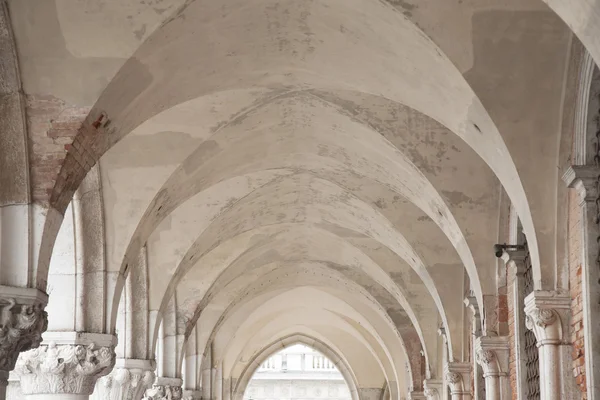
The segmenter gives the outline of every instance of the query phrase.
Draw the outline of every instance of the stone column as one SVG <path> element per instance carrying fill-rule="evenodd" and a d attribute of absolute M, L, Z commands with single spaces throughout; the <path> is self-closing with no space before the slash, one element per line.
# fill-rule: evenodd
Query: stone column
<path fill-rule="evenodd" d="M 509 400 L 511 396 L 509 377 L 509 342 L 508 337 L 502 337 L 484 336 L 476 339 L 475 344 L 476 359 L 478 364 L 483 368 L 483 375 L 485 380 L 486 396 L 486 400 Z"/>
<path fill-rule="evenodd" d="M 424 394 L 427 400 L 442 400 L 443 386 L 443 382 L 440 380 L 427 379 L 423 381 L 424 390 Z"/>
<path fill-rule="evenodd" d="M 475 350 L 475 339 L 483 334 L 481 328 L 482 325 L 481 316 L 475 296 L 467 296 L 463 301 L 466 307 L 471 311 L 472 318 L 471 345 L 474 352 Z M 472 361 L 473 371 L 473 383 L 474 397 L 481 400 L 484 396 L 484 386 L 485 386 L 482 367 L 477 362 L 474 356 Z"/>
<path fill-rule="evenodd" d="M 46 400 L 57 399 L 87 400 L 92 393 L 98 379 L 110 373 L 114 365 L 116 357 L 114 351 L 116 343 L 116 337 L 112 335 L 70 332 L 49 332 L 43 336 L 45 340 L 39 348 L 23 353 L 18 359 L 15 372 L 19 377 L 22 391 L 27 400 Z"/>
<path fill-rule="evenodd" d="M 90 400 L 140 400 L 148 388 L 150 388 L 155 380 L 155 371 L 156 364 L 154 360 L 129 359 L 117 359 L 113 370 L 110 374 L 99 379 Z"/>
<path fill-rule="evenodd" d="M 571 361 L 571 348 L 568 338 L 569 334 L 570 306 L 571 301 L 570 296 L 547 291 L 535 291 L 526 297 L 525 302 L 526 324 L 528 329 L 532 330 L 536 337 L 539 354 L 540 386 L 541 400 L 560 400 L 573 398 L 573 379 Z"/>
<path fill-rule="evenodd" d="M 47 314 L 44 310 L 49 297 L 44 293 L 36 289 L 18 288 L 6 286 L 0 286 L 0 400 L 5 399 L 9 372 L 15 368 L 16 362 L 20 353 L 38 347 L 42 341 L 42 334 L 47 328 Z"/>
<path fill-rule="evenodd" d="M 424 393 L 425 392 L 413 391 L 411 392 L 409 392 L 408 395 L 407 400 L 427 400 L 427 398 Z"/>
<path fill-rule="evenodd" d="M 600 195 L 596 185 L 600 170 L 594 166 L 573 166 L 565 172 L 563 179 L 570 188 L 574 188 L 577 192 L 581 209 L 581 227 L 579 232 L 572 232 L 573 235 L 580 235 L 583 244 L 582 255 L 582 273 L 581 278 L 582 282 L 583 320 L 585 355 L 585 367 L 588 398 L 592 400 L 600 398 L 600 334 L 600 300 L 600 268 L 598 268 L 598 260 L 600 253 L 598 238 L 600 234 L 600 227 L 596 220 L 597 207 L 596 200 Z"/>
<path fill-rule="evenodd" d="M 446 382 L 449 386 L 451 393 L 451 400 L 472 400 L 471 385 L 471 371 L 472 365 L 467 362 L 448 362 L 445 367 L 445 378 Z"/>
<path fill-rule="evenodd" d="M 517 393 L 514 393 L 514 398 L 521 400 L 526 399 L 527 378 L 526 373 L 526 361 L 524 356 L 525 352 L 525 336 L 526 328 L 523 323 L 525 320 L 524 303 L 525 295 L 525 261 L 527 252 L 524 250 L 514 250 L 504 253 L 502 259 L 509 268 L 510 279 L 512 279 L 512 293 L 507 294 L 512 297 L 513 309 L 514 344 L 512 350 L 516 356 L 515 361 L 516 389 Z"/>
<path fill-rule="evenodd" d="M 201 400 L 202 398 L 202 393 L 201 391 L 191 390 L 184 390 L 182 399 L 185 400 Z"/>
<path fill-rule="evenodd" d="M 147 390 L 143 398 L 145 400 L 182 400 L 182 388 L 183 380 L 179 378 L 157 377 L 152 387 Z"/>

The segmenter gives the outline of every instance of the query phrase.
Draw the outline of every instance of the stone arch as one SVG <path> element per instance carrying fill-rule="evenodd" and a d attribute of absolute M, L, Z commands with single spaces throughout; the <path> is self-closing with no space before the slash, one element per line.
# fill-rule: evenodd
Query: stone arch
<path fill-rule="evenodd" d="M 223 241 L 225 241 L 225 237 L 227 229 L 224 229 L 227 225 L 218 218 L 212 222 L 210 227 L 197 239 L 196 244 L 192 245 L 175 272 L 163 297 L 163 302 L 159 315 L 163 313 L 164 307 L 174 293 L 178 283 L 185 275 L 203 256 L 211 251 Z M 392 235 L 397 238 L 393 243 L 389 241 L 384 244 L 392 248 L 398 255 L 414 265 L 417 272 L 425 283 L 437 304 L 439 309 L 444 310 L 441 306 L 441 300 L 437 299 L 435 286 L 429 282 L 429 278 L 424 265 L 417 254 L 405 240 L 400 241 L 402 236 L 397 232 Z M 272 213 L 268 209 L 258 225 L 267 227 L 283 225 L 284 221 L 279 220 L 273 223 L 267 217 Z M 215 233 L 210 231 L 212 226 L 212 231 L 218 227 L 221 238 L 212 244 L 210 242 L 203 244 L 202 239 L 209 238 Z M 373 212 L 366 208 L 359 212 L 347 213 L 352 219 L 358 221 L 351 215 L 368 215 Z M 247 216 L 231 217 L 231 219 L 238 227 L 240 221 L 247 220 Z M 294 209 L 294 205 L 287 205 L 287 212 L 291 213 Z M 338 212 L 344 212 L 341 203 L 338 208 Z M 446 314 L 439 312 L 444 320 Z M 252 199 L 245 199 L 246 203 Z M 242 209 L 241 205 L 234 204 Z"/>
<path fill-rule="evenodd" d="M 123 81 L 123 77 L 131 73 L 141 76 L 147 76 L 146 74 L 138 75 L 140 62 L 138 57 L 142 58 L 146 57 L 151 53 L 150 48 L 150 44 L 139 49 L 135 58 L 131 59 L 121 71 L 111 86 L 105 93 L 98 103 L 97 107 L 89 118 L 85 129 L 99 129 L 103 131 L 109 128 L 111 133 L 104 135 L 99 135 L 105 143 L 98 143 L 98 146 L 94 146 L 97 157 L 104 152 L 115 141 L 120 139 L 122 135 L 127 133 L 139 123 L 137 122 L 125 122 L 125 118 L 121 118 L 118 111 L 113 117 L 111 109 L 108 116 L 107 118 L 111 120 L 110 128 L 103 126 L 105 121 L 98 119 L 99 111 L 114 100 L 115 88 L 120 86 Z M 535 260 L 536 268 L 539 268 L 539 263 L 537 251 L 537 245 L 535 239 L 535 233 L 533 230 L 533 224 L 527 211 L 527 202 L 523 194 L 521 185 L 517 184 L 518 187 L 515 187 L 514 182 L 518 182 L 518 176 L 515 171 L 509 172 L 511 168 L 507 168 L 507 165 L 514 165 L 505 159 L 498 163 L 492 162 L 492 158 L 499 158 L 488 153 L 484 158 L 489 163 L 495 164 L 497 168 L 501 164 L 504 172 L 500 171 L 498 168 L 493 169 L 502 176 L 501 180 L 505 184 L 509 186 L 508 190 L 512 197 L 519 197 L 519 201 L 515 201 L 522 212 L 520 212 L 523 216 L 529 235 L 532 239 L 532 244 Z M 465 134 L 464 129 L 470 130 L 472 132 L 483 129 L 487 131 L 489 127 L 494 125 L 488 117 L 481 118 L 486 122 L 479 121 L 480 115 L 477 115 L 479 124 L 465 124 L 461 125 L 458 121 L 451 121 L 452 118 L 439 114 L 436 119 L 447 122 L 452 128 L 456 128 Z M 427 49 L 431 50 L 432 55 L 436 49 L 433 44 L 422 37 L 419 37 L 421 34 L 411 23 L 397 15 L 398 21 L 408 30 L 415 39 Z M 453 114 L 460 115 L 471 115 L 469 109 L 473 109 L 475 114 L 481 112 L 483 116 L 487 115 L 476 99 L 474 101 L 472 94 L 468 89 L 464 88 L 466 91 L 467 105 L 467 112 L 458 112 Z M 172 30 L 178 28 L 177 26 L 182 20 L 177 18 L 169 21 L 153 35 L 152 39 L 147 42 L 156 45 L 162 41 L 161 35 L 163 30 Z M 61 184 L 57 184 L 57 188 L 53 200 L 53 206 L 55 210 L 60 210 L 64 201 L 63 198 Z M 460 83 L 463 77 L 459 77 L 448 61 L 444 59 L 444 62 L 441 62 L 447 68 L 439 68 L 442 70 L 450 71 L 452 76 L 456 76 Z M 190 3 L 180 11 L 179 15 L 183 15 L 199 7 L 197 3 Z M 40 257 L 41 261 L 39 282 L 43 282 L 44 269 L 43 264 L 43 257 Z M 110 106 L 122 110 L 128 108 L 123 106 L 123 102 L 116 102 L 116 106 Z M 139 113 L 142 119 L 146 118 L 153 113 L 153 111 Z M 50 226 L 46 231 L 50 235 L 46 238 L 52 242 L 52 230 Z M 388 11 L 387 9 L 379 16 L 385 20 L 390 17 L 385 15 Z M 138 96 L 132 100 L 130 98 L 122 100 L 126 102 L 130 100 L 133 104 L 138 98 L 146 96 Z M 504 146 L 492 146 L 486 151 L 491 151 L 492 147 L 496 151 Z M 540 272 L 538 270 L 538 279 L 535 281 L 541 281 Z M 513 174 L 512 179 L 508 179 L 507 174 Z M 157 107 L 164 109 L 166 105 L 161 105 Z M 69 190 L 65 190 L 65 196 L 68 196 Z M 156 96 L 156 98 L 164 98 L 164 96 Z M 439 64 L 440 60 L 436 60 L 435 63 Z M 460 98 L 465 98 L 465 96 L 456 96 Z M 115 92 L 121 93 L 121 89 Z M 472 146 L 476 144 L 471 141 Z M 419 68 L 414 68 L 414 70 L 419 70 Z M 422 43 L 424 39 L 426 43 Z M 441 87 L 445 87 L 442 83 Z M 492 127 L 491 131 L 495 131 Z M 445 80 L 448 80 L 446 75 Z M 142 87 L 142 92 L 145 90 Z M 168 60 L 170 57 L 166 57 Z M 74 178 L 74 181 L 78 180 Z"/>
<path fill-rule="evenodd" d="M 272 251 L 283 252 L 293 251 L 285 243 L 298 243 L 294 236 L 294 232 L 284 231 L 269 236 L 263 241 L 258 243 L 253 247 L 245 251 L 233 261 L 228 264 L 201 299 L 181 299 L 189 306 L 194 305 L 195 311 L 187 323 L 185 332 L 182 331 L 178 334 L 185 334 L 187 338 L 191 327 L 195 327 L 201 313 L 219 293 L 227 290 L 228 283 L 242 278 L 242 274 L 251 273 L 254 268 L 260 268 L 261 264 L 256 265 L 257 261 Z M 366 274 L 373 280 L 373 284 L 381 285 L 389 294 L 389 298 L 393 298 L 404 309 L 411 321 L 415 331 L 419 338 L 423 349 L 425 349 L 425 359 L 428 367 L 429 353 L 420 324 L 412 308 L 401 291 L 394 290 L 397 286 L 392 282 L 386 281 L 374 273 L 370 275 Z M 354 248 L 342 238 L 337 237 L 330 243 L 335 243 L 347 253 L 359 260 L 361 256 L 364 257 L 365 263 L 369 261 L 374 269 L 378 266 L 358 249 Z M 320 229 L 311 229 L 312 240 L 324 242 L 323 237 L 331 236 L 330 232 Z M 336 264 L 334 258 L 320 260 L 331 268 L 343 273 L 345 266 Z M 320 248 L 319 243 L 311 243 L 310 248 Z M 352 279 L 349 272 L 347 272 L 348 280 Z M 358 271 L 352 274 L 360 275 Z M 442 315 L 442 320 L 446 319 Z M 315 259 L 312 261 L 320 261 Z M 367 264 L 366 269 L 369 269 Z"/>
<path fill-rule="evenodd" d="M 256 173 L 263 173 L 277 168 L 277 163 L 282 162 L 281 158 L 269 157 L 270 163 L 266 166 L 264 157 L 258 157 L 263 164 L 256 162 L 232 166 L 227 164 L 227 168 L 219 169 L 220 173 L 213 176 L 202 176 L 202 170 L 195 159 L 200 158 L 206 159 L 213 153 L 215 148 L 207 142 L 206 145 L 202 145 L 194 152 L 199 157 L 189 157 L 183 164 L 171 177 L 153 200 L 145 215 L 144 219 L 136 229 L 134 237 L 124 258 L 121 269 L 123 274 L 130 265 L 131 254 L 135 254 L 138 246 L 145 241 L 159 221 L 172 213 L 173 209 L 195 193 L 212 188 L 219 180 L 232 179 L 230 175 L 237 173 L 243 169 L 245 174 Z M 363 173 L 367 182 L 371 180 L 385 186 L 393 186 L 398 193 L 405 194 L 410 200 L 415 201 L 415 194 L 421 187 L 421 192 L 427 191 L 431 196 L 431 201 L 418 207 L 427 210 L 427 214 L 435 220 L 455 247 L 462 260 L 471 278 L 477 298 L 481 301 L 482 291 L 477 272 L 470 250 L 452 214 L 431 185 L 421 176 L 412 180 L 419 184 L 406 184 L 407 188 L 402 188 L 403 183 L 384 179 L 378 180 L 372 171 Z M 300 170 L 304 167 L 307 174 L 314 174 L 316 179 L 321 179 L 342 190 L 347 190 L 339 181 L 319 178 L 315 171 L 320 169 L 328 171 L 333 174 L 341 166 L 328 164 L 324 161 L 318 160 L 319 164 L 313 159 L 302 162 L 311 163 L 311 167 L 305 167 L 301 165 L 288 165 L 281 170 Z M 192 179 L 181 180 L 191 174 L 195 179 L 202 180 L 203 187 L 194 187 Z M 401 161 L 411 173 L 419 174 L 409 161 Z M 255 193 L 266 190 L 268 185 L 277 183 L 278 176 L 271 182 L 256 189 Z M 174 187 L 184 187 L 179 193 L 175 193 L 170 189 Z M 362 172 L 357 169 L 349 169 L 350 174 L 358 174 Z M 170 204 L 163 202 L 165 198 L 174 201 Z M 238 146 L 237 151 L 244 146 Z M 206 168 L 215 168 L 210 165 Z M 353 198 L 357 196 L 350 193 Z M 141 236 L 138 232 L 144 232 Z M 117 288 L 117 294 L 121 289 Z M 422 188 L 427 185 L 427 189 Z"/>
<path fill-rule="evenodd" d="M 364 327 L 383 350 L 382 357 L 388 358 L 393 371 L 389 372 L 395 377 L 401 376 L 404 371 L 405 363 L 397 357 L 401 355 L 407 360 L 411 360 L 408 364 L 408 378 L 412 386 L 420 387 L 420 365 L 415 362 L 421 360 L 413 357 L 413 353 L 418 354 L 420 349 L 409 346 L 389 316 L 377 301 L 376 301 L 355 283 L 348 282 L 338 273 L 314 266 L 309 269 L 299 266 L 291 271 L 279 268 L 262 276 L 265 282 L 272 282 L 266 289 L 259 281 L 245 288 L 239 296 L 220 313 L 217 321 L 206 342 L 205 356 L 210 349 L 210 345 L 218 335 L 224 336 L 220 332 L 225 323 L 231 324 L 232 316 L 236 316 L 236 326 L 242 322 L 237 319 L 246 319 L 243 314 L 238 315 L 241 311 L 241 307 L 254 298 L 258 299 L 270 293 L 284 292 L 298 286 L 305 286 L 332 290 L 337 286 L 337 294 L 331 296 L 340 298 L 363 319 Z M 354 296 L 338 297 L 349 290 Z M 260 302 L 270 301 L 268 297 Z"/>
<path fill-rule="evenodd" d="M 295 344 L 303 344 L 320 352 L 333 362 L 343 376 L 346 383 L 350 389 L 352 400 L 361 400 L 356 379 L 351 367 L 343 357 L 338 355 L 334 350 L 325 343 L 315 338 L 302 334 L 295 334 L 289 336 L 283 337 L 277 341 L 264 346 L 253 358 L 243 371 L 236 384 L 232 394 L 232 400 L 242 400 L 243 394 L 255 371 L 266 359 L 280 351 Z"/>

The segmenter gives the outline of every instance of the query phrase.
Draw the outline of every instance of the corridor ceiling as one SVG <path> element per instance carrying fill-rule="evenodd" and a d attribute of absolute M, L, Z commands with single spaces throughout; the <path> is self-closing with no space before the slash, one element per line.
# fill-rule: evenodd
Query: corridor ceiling
<path fill-rule="evenodd" d="M 148 303 L 152 316 L 148 347 L 153 350 L 162 335 L 177 337 L 172 369 L 179 372 L 191 340 L 200 355 L 212 348 L 212 364 L 222 363 L 224 378 L 239 378 L 250 359 L 284 336 L 301 335 L 326 344 L 348 363 L 359 387 L 389 387 L 392 392 L 422 385 L 420 369 L 433 378 L 441 374 L 442 352 L 437 328 L 444 328 L 451 361 L 467 359 L 467 312 L 463 300 L 472 295 L 482 315 L 496 308 L 503 266 L 494 256 L 493 245 L 506 239 L 509 205 L 518 214 L 530 248 L 536 288 L 552 288 L 561 280 L 564 250 L 559 243 L 562 144 L 565 89 L 575 48 L 573 34 L 560 17 L 541 0 L 138 0 L 8 0 L 24 90 L 30 98 L 46 98 L 104 113 L 110 121 L 93 146 L 99 166 L 103 209 L 106 264 L 117 293 L 108 297 L 107 325 L 116 328 L 121 290 L 133 268 L 148 268 Z M 563 10 L 562 4 L 592 1 L 548 1 Z M 493 333 L 500 321 L 482 327 Z"/>

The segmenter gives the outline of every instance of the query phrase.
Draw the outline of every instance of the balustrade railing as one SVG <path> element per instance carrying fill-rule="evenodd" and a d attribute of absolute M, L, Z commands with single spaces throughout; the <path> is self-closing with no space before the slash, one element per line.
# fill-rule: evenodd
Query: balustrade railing
<path fill-rule="evenodd" d="M 262 363 L 258 370 L 260 372 L 304 371 L 321 372 L 337 372 L 337 368 L 335 364 L 325 356 L 315 352 L 313 353 L 305 352 L 303 353 L 289 353 L 277 354 L 270 357 Z"/>

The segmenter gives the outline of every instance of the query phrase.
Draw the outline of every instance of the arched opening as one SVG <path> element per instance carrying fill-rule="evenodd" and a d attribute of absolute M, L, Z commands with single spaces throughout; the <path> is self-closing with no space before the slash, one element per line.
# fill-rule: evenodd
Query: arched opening
<path fill-rule="evenodd" d="M 281 350 L 264 360 L 255 371 L 244 392 L 243 400 L 292 400 L 309 399 L 348 400 L 352 399 L 351 391 L 343 375 L 337 367 L 336 363 L 318 351 L 305 344 L 297 343 Z"/>

